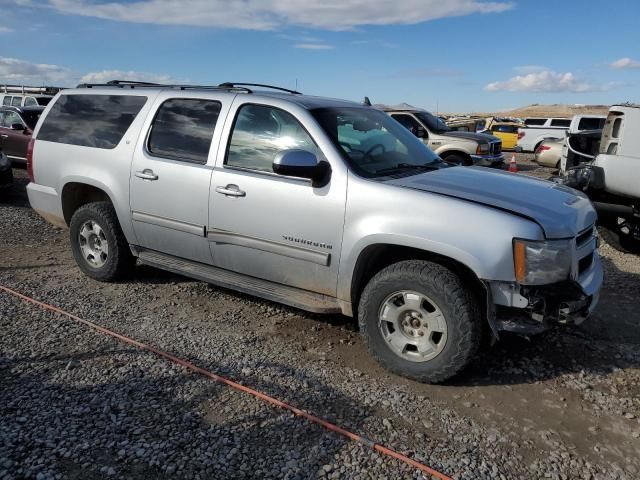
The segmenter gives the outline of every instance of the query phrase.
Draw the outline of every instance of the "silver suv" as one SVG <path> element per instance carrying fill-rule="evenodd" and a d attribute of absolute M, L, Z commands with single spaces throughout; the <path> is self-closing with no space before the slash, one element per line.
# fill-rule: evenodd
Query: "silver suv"
<path fill-rule="evenodd" d="M 578 192 L 549 182 L 482 168 L 452 166 L 444 162 L 409 131 L 382 111 L 356 103 L 302 95 L 291 91 L 254 90 L 251 84 L 224 84 L 218 87 L 169 86 L 115 82 L 62 91 L 47 108 L 36 128 L 27 160 L 32 182 L 27 187 L 31 206 L 51 223 L 69 228 L 72 251 L 80 269 L 92 278 L 109 282 L 130 273 L 136 261 L 310 311 L 356 316 L 371 353 L 389 370 L 420 381 L 441 382 L 459 372 L 475 354 L 485 331 L 498 338 L 499 330 L 539 331 L 554 323 L 579 323 L 595 308 L 602 279 L 594 227 L 596 215 L 588 199 Z"/>

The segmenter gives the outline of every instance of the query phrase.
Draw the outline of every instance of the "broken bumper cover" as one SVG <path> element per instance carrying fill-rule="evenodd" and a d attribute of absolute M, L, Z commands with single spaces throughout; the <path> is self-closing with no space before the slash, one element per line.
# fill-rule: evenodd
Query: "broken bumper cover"
<path fill-rule="evenodd" d="M 600 259 L 596 252 L 590 269 L 577 280 L 569 280 L 549 285 L 530 287 L 524 287 L 514 283 L 490 282 L 490 298 L 494 306 L 493 312 L 489 309 L 490 321 L 495 332 L 500 331 L 508 331 L 528 335 L 540 333 L 555 325 L 561 324 L 568 325 L 578 325 L 584 322 L 595 309 L 598 303 L 600 291 L 603 281 L 603 272 Z"/>

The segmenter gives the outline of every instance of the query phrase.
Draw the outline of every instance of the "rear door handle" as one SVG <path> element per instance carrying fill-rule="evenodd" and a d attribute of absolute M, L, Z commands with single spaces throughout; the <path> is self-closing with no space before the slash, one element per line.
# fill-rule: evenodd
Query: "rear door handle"
<path fill-rule="evenodd" d="M 220 186 L 215 187 L 215 191 L 218 193 L 229 196 L 242 197 L 246 196 L 246 192 L 241 190 L 240 190 L 238 186 L 233 184 L 229 184 L 224 187 Z"/>
<path fill-rule="evenodd" d="M 150 169 L 143 169 L 145 170 L 135 172 L 135 176 L 142 179 L 147 180 L 153 181 L 158 179 L 158 175 L 157 175 Z"/>

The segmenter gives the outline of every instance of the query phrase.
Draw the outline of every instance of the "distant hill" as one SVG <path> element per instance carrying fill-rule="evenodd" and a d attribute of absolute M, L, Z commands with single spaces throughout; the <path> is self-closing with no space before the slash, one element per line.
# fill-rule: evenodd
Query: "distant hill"
<path fill-rule="evenodd" d="M 546 117 L 550 116 L 559 117 L 571 117 L 577 114 L 601 114 L 606 115 L 609 109 L 609 105 L 599 105 L 555 104 L 547 105 L 533 104 L 524 107 L 518 108 L 512 110 L 491 112 L 473 113 L 473 115 L 489 116 L 493 115 L 500 116 L 521 118 L 528 117 Z"/>

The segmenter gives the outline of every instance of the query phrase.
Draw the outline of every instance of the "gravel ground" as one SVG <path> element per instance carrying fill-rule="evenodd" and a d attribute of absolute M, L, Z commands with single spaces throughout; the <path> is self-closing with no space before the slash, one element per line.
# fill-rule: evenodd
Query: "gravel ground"
<path fill-rule="evenodd" d="M 53 228 L 27 207 L 24 172 L 14 171 L 19 183 L 0 200 L 0 284 L 56 305 L 72 313 L 161 348 L 339 424 L 459 479 L 493 478 L 640 479 L 640 315 L 636 293 L 640 291 L 640 258 L 601 246 L 607 281 L 595 317 L 583 328 L 556 329 L 530 340 L 510 335 L 480 355 L 462 375 L 444 386 L 423 385 L 387 374 L 368 355 L 351 318 L 313 315 L 145 267 L 138 267 L 131 281 L 103 285 L 82 275 L 71 258 L 66 231 Z M 228 388 L 62 317 L 0 292 L 0 479 L 203 478 L 423 478 L 416 470 L 240 392 Z M 529 163 L 527 156 L 518 155 L 521 172 L 544 177 L 552 172 Z"/>

